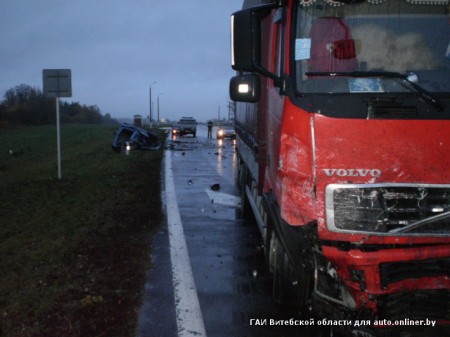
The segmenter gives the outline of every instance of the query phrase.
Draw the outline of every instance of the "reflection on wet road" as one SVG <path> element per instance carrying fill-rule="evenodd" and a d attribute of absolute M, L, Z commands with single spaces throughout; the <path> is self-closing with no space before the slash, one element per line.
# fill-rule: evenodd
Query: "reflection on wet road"
<path fill-rule="evenodd" d="M 261 239 L 256 225 L 247 222 L 241 217 L 239 192 L 235 183 L 237 165 L 234 140 L 206 140 L 206 130 L 200 126 L 196 138 L 186 137 L 167 142 L 170 149 L 172 170 L 179 210 L 194 280 L 207 336 L 325 336 L 314 328 L 296 326 L 270 325 L 271 322 L 294 319 L 303 319 L 295 309 L 275 304 L 271 297 L 271 274 L 265 269 Z M 173 291 L 167 225 L 155 236 L 152 246 L 152 268 L 149 273 L 144 296 L 144 302 L 140 312 L 138 336 L 175 336 L 181 334 L 177 330 L 175 309 L 173 305 L 174 295 Z M 183 335 L 196 335 L 192 332 Z"/>

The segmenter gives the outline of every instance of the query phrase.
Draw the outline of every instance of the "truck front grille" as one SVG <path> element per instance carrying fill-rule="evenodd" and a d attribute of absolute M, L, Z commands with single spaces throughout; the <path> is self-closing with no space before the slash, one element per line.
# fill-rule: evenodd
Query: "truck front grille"
<path fill-rule="evenodd" d="M 409 318 L 410 319 L 427 319 L 447 321 L 450 320 L 450 292 L 447 290 L 416 290 L 413 292 L 405 292 L 379 296 L 377 300 L 378 314 L 381 319 L 387 319 L 392 320 Z"/>
<path fill-rule="evenodd" d="M 381 286 L 383 289 L 387 289 L 388 285 L 392 283 L 407 279 L 416 279 L 424 277 L 431 277 L 446 276 L 450 277 L 450 257 L 444 258 L 423 260 L 403 262 L 392 262 L 380 264 L 380 270 Z"/>
<path fill-rule="evenodd" d="M 450 211 L 450 185 L 405 185 L 401 184 L 383 185 L 369 184 L 371 185 L 327 185 L 326 198 L 327 224 L 330 229 L 336 231 L 364 232 L 385 234 L 402 228 L 418 221 L 442 214 Z M 427 223 L 407 232 L 407 234 L 422 234 L 445 235 L 450 234 L 450 216 L 445 218 Z"/>

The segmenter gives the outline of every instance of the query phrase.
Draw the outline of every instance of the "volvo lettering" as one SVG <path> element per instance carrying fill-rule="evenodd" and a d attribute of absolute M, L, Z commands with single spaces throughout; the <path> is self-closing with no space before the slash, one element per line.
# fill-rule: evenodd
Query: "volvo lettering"
<path fill-rule="evenodd" d="M 342 177 L 348 176 L 351 177 L 364 177 L 368 176 L 375 177 L 380 177 L 382 173 L 381 170 L 375 169 L 323 169 L 323 172 L 329 177 L 336 175 Z"/>

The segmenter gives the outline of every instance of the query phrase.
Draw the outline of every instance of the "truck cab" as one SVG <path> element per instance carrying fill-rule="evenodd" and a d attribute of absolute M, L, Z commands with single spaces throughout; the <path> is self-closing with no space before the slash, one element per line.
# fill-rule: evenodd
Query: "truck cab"
<path fill-rule="evenodd" d="M 237 72 L 230 82 L 230 97 L 237 102 L 236 113 L 237 151 L 239 159 L 239 183 L 242 189 L 243 206 L 254 214 L 264 240 L 267 262 L 274 275 L 274 300 L 298 305 L 305 312 L 310 308 L 326 317 L 348 320 L 351 324 L 343 329 L 347 334 L 370 336 L 412 335 L 409 329 L 425 329 L 421 336 L 434 335 L 450 325 L 450 170 L 450 45 L 449 0 L 366 0 L 316 0 L 248 1 L 231 18 L 232 50 L 231 66 Z M 402 326 L 404 318 L 433 321 L 440 328 Z"/>

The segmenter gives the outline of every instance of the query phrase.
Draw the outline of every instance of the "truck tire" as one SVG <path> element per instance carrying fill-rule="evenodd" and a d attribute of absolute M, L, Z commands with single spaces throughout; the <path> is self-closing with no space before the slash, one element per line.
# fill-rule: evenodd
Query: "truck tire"
<path fill-rule="evenodd" d="M 250 183 L 248 170 L 244 163 L 240 162 L 238 166 L 238 187 L 240 191 L 241 201 L 241 210 L 243 218 L 249 220 L 254 220 L 253 210 L 252 209 L 246 193 L 246 186 L 249 186 Z"/>
<path fill-rule="evenodd" d="M 313 269 L 309 267 L 311 261 L 305 261 L 303 260 L 313 258 L 309 256 L 298 257 L 297 263 L 293 263 L 290 259 L 277 234 L 273 232 L 271 242 L 271 249 L 273 269 L 273 296 L 275 301 L 279 303 L 285 303 L 297 306 L 302 312 L 306 313 L 309 308 L 312 288 L 313 274 Z"/>
<path fill-rule="evenodd" d="M 311 277 L 294 266 L 289 259 L 283 246 L 278 238 L 275 238 L 275 243 L 274 252 L 275 256 L 274 265 L 273 290 L 273 296 L 276 302 L 292 304 L 298 306 L 301 310 L 305 310 L 309 303 L 309 288 Z"/>

